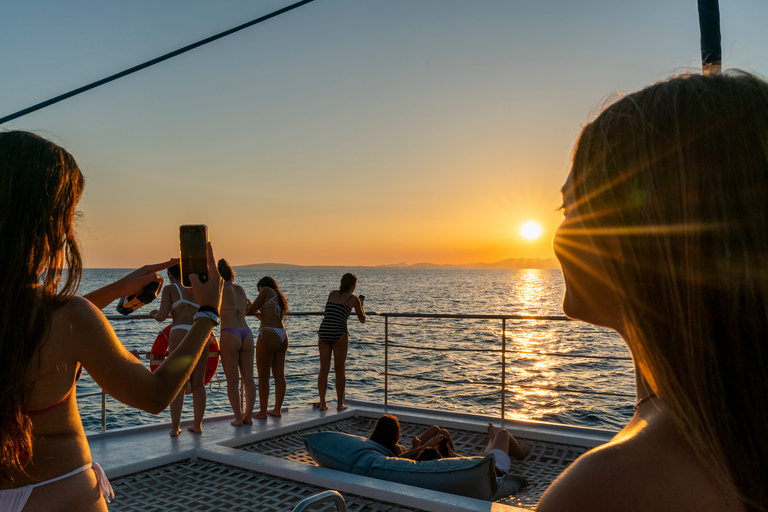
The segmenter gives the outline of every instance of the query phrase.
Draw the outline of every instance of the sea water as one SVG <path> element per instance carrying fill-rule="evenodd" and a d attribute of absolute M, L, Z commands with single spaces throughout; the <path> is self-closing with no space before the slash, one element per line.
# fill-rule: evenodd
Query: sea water
<path fill-rule="evenodd" d="M 349 321 L 350 344 L 347 362 L 347 398 L 384 402 L 385 378 L 385 329 L 388 343 L 388 404 L 411 405 L 501 417 L 502 319 L 388 318 L 372 315 L 361 325 L 353 313 Z M 633 415 L 634 374 L 627 347 L 613 331 L 578 322 L 541 320 L 506 320 L 505 409 L 506 418 L 533 419 L 577 425 L 618 429 Z M 353 269 L 359 280 L 355 294 L 365 296 L 364 308 L 369 312 L 404 313 L 560 316 L 564 286 L 560 270 Z M 318 399 L 316 374 L 319 368 L 317 329 L 322 316 L 295 315 L 285 319 L 289 342 L 286 361 L 287 391 L 283 410 L 305 406 Z M 343 270 L 329 269 L 238 269 L 235 282 L 243 287 L 252 301 L 257 295 L 256 282 L 266 274 L 274 278 L 287 298 L 289 312 L 322 312 L 329 292 L 338 288 Z M 147 354 L 159 331 L 170 322 L 128 318 L 109 321 L 125 348 Z M 169 421 L 169 410 L 156 416 L 127 406 L 107 396 L 107 429 Z M 231 414 L 221 364 L 208 388 L 206 415 Z M 119 269 L 85 269 L 79 293 L 85 293 L 116 280 L 129 271 Z M 79 397 L 77 402 L 87 432 L 101 429 L 101 396 Z M 77 385 L 78 395 L 101 391 L 86 371 Z M 334 377 L 331 371 L 327 396 L 330 407 L 335 407 Z M 183 419 L 192 418 L 191 396 L 186 398 Z M 135 312 L 142 315 L 159 306 L 159 299 Z M 117 315 L 115 302 L 102 311 L 109 316 Z M 255 335 L 259 319 L 250 316 L 247 320 Z M 591 358 L 559 357 L 551 354 L 583 355 Z M 274 383 L 269 406 L 274 404 Z"/>

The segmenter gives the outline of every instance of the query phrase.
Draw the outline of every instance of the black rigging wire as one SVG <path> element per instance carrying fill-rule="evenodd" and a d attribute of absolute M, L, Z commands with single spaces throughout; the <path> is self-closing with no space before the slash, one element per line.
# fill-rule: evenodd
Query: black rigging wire
<path fill-rule="evenodd" d="M 1 118 L 0 124 L 10 121 L 82 93 L 141 70 L 179 55 L 257 24 L 307 4 L 315 0 L 302 0 L 288 6 L 215 35 L 186 46 L 107 77 L 37 104 Z"/>

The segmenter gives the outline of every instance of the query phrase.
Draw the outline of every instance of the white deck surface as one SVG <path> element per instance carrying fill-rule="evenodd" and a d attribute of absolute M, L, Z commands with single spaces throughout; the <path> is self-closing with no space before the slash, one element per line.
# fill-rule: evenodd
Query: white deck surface
<path fill-rule="evenodd" d="M 194 435 L 186 430 L 192 421 L 182 421 L 182 434 L 176 438 L 169 437 L 170 424 L 166 423 L 157 425 L 126 428 L 88 436 L 93 460 L 101 464 L 109 477 L 114 478 L 185 459 L 204 459 L 293 480 L 366 497 L 430 511 L 520 511 L 524 509 L 388 482 L 340 472 L 234 448 L 236 446 L 358 414 L 377 416 L 384 412 L 382 405 L 349 401 L 349 409 L 338 413 L 333 407 L 323 412 L 314 410 L 309 406 L 285 408 L 282 418 L 269 418 L 265 421 L 253 420 L 253 424 L 238 428 L 230 425 L 233 416 L 221 416 L 204 419 L 202 435 Z M 536 422 L 508 422 L 504 425 L 517 436 L 596 447 L 609 439 L 614 434 L 608 431 L 554 425 Z M 403 421 L 410 421 L 482 431 L 486 428 L 489 418 L 481 416 L 453 414 L 414 408 L 390 407 L 387 411 L 395 414 Z M 489 419 L 499 426 L 499 420 Z"/>

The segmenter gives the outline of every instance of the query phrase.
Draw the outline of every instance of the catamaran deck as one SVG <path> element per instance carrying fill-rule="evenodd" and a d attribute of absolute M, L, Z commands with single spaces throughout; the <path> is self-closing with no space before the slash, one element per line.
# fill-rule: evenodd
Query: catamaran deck
<path fill-rule="evenodd" d="M 349 401 L 350 408 L 343 412 L 314 410 L 309 406 L 285 409 L 282 418 L 272 418 L 239 428 L 230 425 L 232 415 L 206 419 L 201 437 L 186 431 L 187 421 L 179 438 L 169 438 L 169 424 L 127 428 L 89 436 L 93 459 L 103 466 L 117 494 L 109 508 L 113 511 L 140 511 L 164 510 L 289 511 L 302 499 L 325 489 L 335 489 L 343 495 L 350 510 L 369 511 L 505 511 L 532 509 L 544 490 L 574 459 L 590 448 L 606 442 L 614 433 L 609 431 L 536 422 L 506 421 L 505 426 L 518 438 L 528 442 L 534 447 L 525 461 L 513 462 L 513 473 L 525 477 L 530 484 L 514 496 L 493 503 L 345 473 L 318 467 L 306 452 L 300 435 L 323 430 L 333 430 L 366 436 L 385 409 L 379 404 Z M 487 443 L 486 427 L 489 420 L 499 427 L 497 418 L 404 407 L 389 407 L 387 411 L 399 416 L 405 440 L 436 423 L 450 429 L 458 453 L 468 455 L 477 454 Z"/>

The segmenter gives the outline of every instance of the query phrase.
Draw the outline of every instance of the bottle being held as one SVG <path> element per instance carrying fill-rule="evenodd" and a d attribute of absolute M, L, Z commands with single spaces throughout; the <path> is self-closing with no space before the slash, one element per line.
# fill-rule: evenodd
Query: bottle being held
<path fill-rule="evenodd" d="M 150 283 L 142 289 L 139 293 L 126 297 L 121 297 L 117 306 L 117 311 L 124 315 L 128 315 L 144 305 L 152 302 L 157 296 L 160 289 L 160 282 L 154 282 Z"/>

